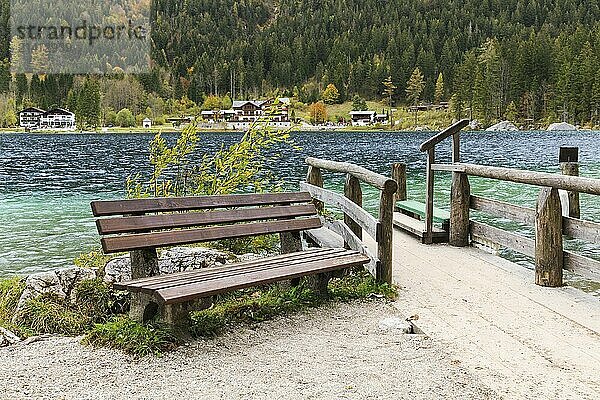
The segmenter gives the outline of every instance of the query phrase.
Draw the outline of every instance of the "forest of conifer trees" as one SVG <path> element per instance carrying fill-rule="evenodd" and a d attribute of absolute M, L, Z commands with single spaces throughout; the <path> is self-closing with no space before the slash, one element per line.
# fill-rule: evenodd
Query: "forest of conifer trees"
<path fill-rule="evenodd" d="M 382 99 L 385 79 L 390 76 L 397 89 L 392 100 L 397 105 L 407 104 L 405 88 L 413 70 L 418 67 L 425 81 L 421 102 L 449 101 L 453 117 L 471 116 L 487 124 L 503 119 L 545 122 L 564 120 L 575 123 L 597 125 L 600 108 L 600 14 L 599 3 L 580 0 L 454 0 L 190 0 L 185 2 L 170 0 L 153 0 L 152 5 L 152 72 L 130 78 L 120 75 L 99 77 L 37 76 L 11 75 L 9 69 L 10 39 L 4 26 L 0 51 L 5 60 L 0 66 L 0 92 L 7 98 L 12 96 L 16 108 L 28 104 L 41 106 L 77 104 L 77 96 L 95 97 L 94 90 L 100 94 L 98 121 L 121 106 L 132 109 L 133 114 L 177 111 L 173 101 L 191 101 L 201 105 L 208 95 L 226 96 L 235 99 L 270 96 L 275 93 L 293 97 L 306 105 L 318 101 L 330 82 L 339 90 L 339 102 L 350 100 L 355 94 L 370 100 Z M 443 92 L 436 97 L 436 82 L 443 76 Z M 2 21 L 6 22 L 7 4 L 2 0 Z M 118 92 L 109 81 L 120 81 Z M 99 82 L 85 86 L 87 79 Z M 115 99 L 119 94 L 126 99 L 122 102 Z"/>

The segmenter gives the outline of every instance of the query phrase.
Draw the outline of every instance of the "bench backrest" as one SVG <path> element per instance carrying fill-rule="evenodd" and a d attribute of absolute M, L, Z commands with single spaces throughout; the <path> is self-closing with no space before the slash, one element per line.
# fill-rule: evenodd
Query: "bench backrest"
<path fill-rule="evenodd" d="M 154 198 L 110 201 L 92 201 L 91 206 L 94 216 L 107 218 L 98 218 L 96 222 L 99 234 L 104 236 L 101 241 L 104 252 L 111 253 L 157 247 L 187 244 L 276 233 L 293 232 L 322 227 L 309 193 L 303 192 L 285 193 L 246 194 L 169 198 Z"/>

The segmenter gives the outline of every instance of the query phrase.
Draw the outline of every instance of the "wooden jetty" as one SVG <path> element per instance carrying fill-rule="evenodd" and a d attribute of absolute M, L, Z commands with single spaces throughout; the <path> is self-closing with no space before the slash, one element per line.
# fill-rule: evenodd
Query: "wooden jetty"
<path fill-rule="evenodd" d="M 308 241 L 359 250 L 371 258 L 370 269 L 379 280 L 392 281 L 400 287 L 400 298 L 395 305 L 425 333 L 446 344 L 457 360 L 506 398 L 600 398 L 600 302 L 597 297 L 563 284 L 563 269 L 591 281 L 600 282 L 600 262 L 562 247 L 564 236 L 600 245 L 600 223 L 579 219 L 578 193 L 600 195 L 600 179 L 578 177 L 575 166 L 576 158 L 561 159 L 563 175 L 464 163 L 460 163 L 460 131 L 468 123 L 464 119 L 423 143 L 420 149 L 427 154 L 427 192 L 423 212 L 406 213 L 415 206 L 399 205 L 406 197 L 406 167 L 399 163 L 392 167 L 392 180 L 356 165 L 309 158 L 307 182 L 300 184 L 302 189 L 310 192 L 322 211 L 325 204 L 340 210 L 344 216 L 341 221 L 322 216 L 325 228 L 307 234 Z M 470 193 L 469 176 L 475 176 L 537 186 L 541 188 L 535 209 L 483 197 Z M 433 192 L 434 173 L 452 173 L 451 204 L 448 225 L 436 228 Z M 473 220 L 470 216 L 471 209 L 495 215 L 535 227 L 535 239 Z M 508 248 L 535 259 L 535 272 L 471 245 Z M 379 217 L 375 218 L 362 209 L 362 181 L 381 190 Z M 343 195 L 324 188 L 321 169 L 347 175 Z M 443 164 L 435 162 L 435 146 L 450 136 L 453 144 L 452 163 Z M 564 217 L 558 190 L 568 191 L 568 213 Z"/>

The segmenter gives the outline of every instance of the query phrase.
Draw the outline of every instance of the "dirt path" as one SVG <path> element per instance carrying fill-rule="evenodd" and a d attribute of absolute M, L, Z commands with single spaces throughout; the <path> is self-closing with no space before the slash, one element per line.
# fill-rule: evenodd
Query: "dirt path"
<path fill-rule="evenodd" d="M 424 335 L 407 335 L 381 330 L 377 326 L 383 318 L 400 315 L 392 304 L 376 301 L 337 305 L 333 307 L 317 309 L 249 327 L 241 327 L 216 339 L 193 342 L 161 358 L 132 359 L 118 352 L 104 349 L 94 350 L 80 345 L 75 338 L 54 338 L 46 341 L 0 349 L 0 398 L 5 399 L 219 399 L 382 399 L 494 399 L 499 397 L 463 368 L 459 359 L 449 354 L 441 343 Z"/>

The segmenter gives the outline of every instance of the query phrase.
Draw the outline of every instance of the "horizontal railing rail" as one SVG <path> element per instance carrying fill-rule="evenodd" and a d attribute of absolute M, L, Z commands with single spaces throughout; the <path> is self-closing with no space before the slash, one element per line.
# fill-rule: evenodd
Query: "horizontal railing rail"
<path fill-rule="evenodd" d="M 309 192 L 313 198 L 317 209 L 323 211 L 325 202 L 340 209 L 344 215 L 344 221 L 333 221 L 323 218 L 325 228 L 339 235 L 343 240 L 344 246 L 360 252 L 368 256 L 372 261 L 366 266 L 378 281 L 392 283 L 392 246 L 394 195 L 398 188 L 396 181 L 390 178 L 354 164 L 309 157 L 304 160 L 308 166 L 307 179 L 300 184 L 301 189 Z M 379 214 L 377 219 L 362 208 L 362 194 L 361 181 L 380 190 Z M 323 181 L 322 170 L 346 174 L 346 179 L 344 187 L 344 195 L 323 188 Z M 363 230 L 376 241 L 377 249 L 377 255 L 372 254 L 363 241 Z M 315 233 L 307 233 L 315 241 L 320 240 Z"/>

